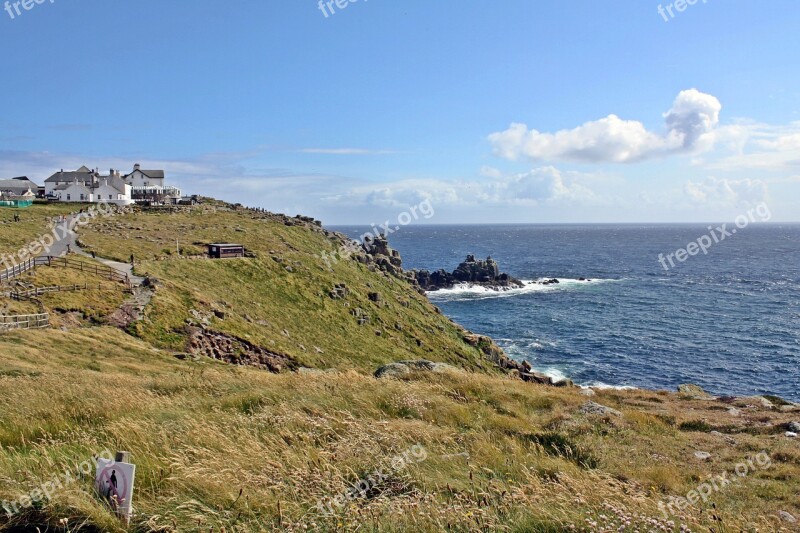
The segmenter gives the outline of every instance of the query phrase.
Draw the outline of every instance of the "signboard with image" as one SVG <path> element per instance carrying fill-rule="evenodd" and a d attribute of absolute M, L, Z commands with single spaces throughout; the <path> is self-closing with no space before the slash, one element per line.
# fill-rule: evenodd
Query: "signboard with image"
<path fill-rule="evenodd" d="M 125 520 L 129 520 L 132 512 L 132 504 L 135 470 L 135 465 L 101 458 L 97 462 L 97 471 L 95 487 L 101 497 L 107 500 L 112 508 Z"/>

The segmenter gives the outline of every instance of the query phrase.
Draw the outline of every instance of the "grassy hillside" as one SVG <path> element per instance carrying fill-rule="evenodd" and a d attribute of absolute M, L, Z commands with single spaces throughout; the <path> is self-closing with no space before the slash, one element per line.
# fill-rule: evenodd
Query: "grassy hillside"
<path fill-rule="evenodd" d="M 137 274 L 158 279 L 158 287 L 145 320 L 136 325 L 135 334 L 157 346 L 180 352 L 187 350 L 186 322 L 198 322 L 207 317 L 209 330 L 227 334 L 290 357 L 301 366 L 320 368 L 357 368 L 373 371 L 376 365 L 403 359 L 427 358 L 473 369 L 491 369 L 479 350 L 463 341 L 463 331 L 442 315 L 407 283 L 352 260 L 340 260 L 328 266 L 321 255 L 335 251 L 341 241 L 312 223 L 245 211 L 218 210 L 205 207 L 168 214 L 138 213 L 98 221 L 80 235 L 82 244 L 104 256 L 126 261 L 134 254 Z M 196 257 L 206 251 L 201 243 L 232 242 L 244 244 L 254 258 L 214 261 Z M 336 300 L 329 292 L 342 283 L 347 286 L 347 295 Z M 380 302 L 369 301 L 369 294 L 379 294 Z"/>
<path fill-rule="evenodd" d="M 89 274 L 42 267 L 19 281 L 29 286 L 97 282 L 98 289 L 42 296 L 41 305 L 51 313 L 56 329 L 0 333 L 0 504 L 21 512 L 0 516 L 0 531 L 288 531 L 587 531 L 798 531 L 780 512 L 800 517 L 800 449 L 784 432 L 800 417 L 799 407 L 759 398 L 719 399 L 652 391 L 585 391 L 536 385 L 503 375 L 463 338 L 465 334 L 403 280 L 351 259 L 327 266 L 319 254 L 336 249 L 340 240 L 309 221 L 207 206 L 175 213 L 137 213 L 97 220 L 80 238 L 100 255 L 124 260 L 134 253 L 138 274 L 147 275 L 155 291 L 142 319 L 124 331 L 106 324 L 126 295 Z M 91 476 L 79 475 L 81 464 L 104 451 L 129 450 L 137 467 L 134 520 L 127 528 L 92 493 Z M 197 350 L 196 335 L 225 340 L 215 347 L 231 362 L 247 362 L 244 350 L 258 346 L 289 361 L 280 373 L 214 359 Z M 375 379 L 376 366 L 395 360 L 422 358 L 447 362 L 458 368 L 441 373 L 415 372 L 400 379 Z M 204 241 L 243 242 L 255 257 L 221 261 L 197 258 Z M 662 512 L 674 496 L 698 500 L 665 516 Z M 45 486 L 51 494 L 23 509 L 19 504 Z M 39 305 L 2 299 L 2 304 L 23 313 Z M 589 400 L 613 410 L 598 415 L 584 410 Z M 46 484 L 67 471 L 70 481 L 59 487 Z M 348 288 L 333 298 L 330 290 L 343 283 Z M 317 370 L 285 371 L 302 366 Z M 363 493 L 347 492 L 360 484 Z"/>

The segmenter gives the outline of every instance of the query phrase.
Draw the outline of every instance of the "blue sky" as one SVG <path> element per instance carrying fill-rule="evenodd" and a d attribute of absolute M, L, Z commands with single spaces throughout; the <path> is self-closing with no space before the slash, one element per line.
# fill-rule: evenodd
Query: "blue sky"
<path fill-rule="evenodd" d="M 305 213 L 332 224 L 381 222 L 427 199 L 437 210 L 430 223 L 489 222 L 679 222 L 729 220 L 766 201 L 774 221 L 800 221 L 800 5 L 795 1 L 699 0 L 679 13 L 671 0 L 565 1 L 360 0 L 325 16 L 315 0 L 136 0 L 47 0 L 17 14 L 0 11 L 2 110 L 0 114 L 0 178 L 26 174 L 40 181 L 59 169 L 86 166 L 129 171 L 134 163 L 161 169 L 185 190 L 290 214 Z M 672 6 L 673 17 L 659 15 L 658 6 Z"/>

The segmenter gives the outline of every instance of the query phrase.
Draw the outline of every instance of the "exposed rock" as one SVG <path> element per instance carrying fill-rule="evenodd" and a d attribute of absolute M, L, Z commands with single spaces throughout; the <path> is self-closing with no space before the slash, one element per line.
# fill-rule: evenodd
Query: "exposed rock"
<path fill-rule="evenodd" d="M 796 438 L 798 437 L 798 433 L 796 432 L 787 431 L 785 434 L 786 437 L 791 438 Z"/>
<path fill-rule="evenodd" d="M 760 406 L 767 409 L 771 409 L 775 407 L 774 403 L 768 399 L 762 396 L 757 396 L 753 398 L 756 400 Z"/>
<path fill-rule="evenodd" d="M 689 396 L 696 399 L 708 399 L 712 397 L 703 390 L 700 386 L 692 384 L 682 384 L 678 386 L 678 393 Z"/>
<path fill-rule="evenodd" d="M 374 374 L 376 378 L 398 378 L 409 374 L 413 371 L 432 372 L 438 373 L 443 372 L 454 371 L 458 369 L 445 363 L 436 362 L 425 360 L 406 360 L 382 366 Z"/>
<path fill-rule="evenodd" d="M 580 394 L 584 396 L 592 397 L 596 395 L 596 392 L 592 389 L 590 388 L 580 389 Z"/>
<path fill-rule="evenodd" d="M 333 299 L 341 299 L 346 298 L 349 294 L 349 290 L 345 284 L 338 284 L 329 292 L 329 296 Z"/>
<path fill-rule="evenodd" d="M 297 373 L 299 374 L 312 375 L 317 375 L 326 373 L 322 370 L 313 368 L 303 367 L 301 367 L 297 369 Z"/>
<path fill-rule="evenodd" d="M 789 512 L 783 511 L 779 511 L 778 515 L 779 515 L 780 519 L 785 522 L 795 524 L 793 523 L 797 523 L 797 519 L 791 514 Z"/>
<path fill-rule="evenodd" d="M 588 401 L 580 408 L 579 412 L 583 414 L 594 415 L 608 416 L 609 415 L 619 417 L 623 416 L 621 412 L 612 408 L 602 405 L 592 401 Z"/>
<path fill-rule="evenodd" d="M 405 278 L 406 275 L 402 268 L 402 259 L 399 252 L 390 248 L 386 237 L 380 235 L 373 237 L 368 236 L 364 237 L 362 246 L 363 254 L 359 254 L 354 258 L 362 263 L 373 264 L 376 268 L 381 270 L 396 277 Z"/>
<path fill-rule="evenodd" d="M 694 454 L 695 458 L 702 461 L 706 461 L 710 459 L 712 455 L 708 452 L 702 451 L 696 451 Z"/>
<path fill-rule="evenodd" d="M 398 378 L 410 374 L 411 370 L 409 366 L 399 363 L 391 363 L 381 367 L 375 372 L 374 376 L 377 378 Z"/>
<path fill-rule="evenodd" d="M 426 270 L 412 271 L 413 276 L 422 291 L 433 291 L 451 288 L 460 283 L 466 283 L 488 287 L 497 290 L 507 290 L 513 288 L 520 288 L 524 286 L 522 282 L 500 271 L 498 263 L 490 257 L 485 260 L 478 260 L 472 255 L 468 255 L 465 261 L 460 264 L 453 272 L 449 273 L 442 269 L 432 272 Z"/>
<path fill-rule="evenodd" d="M 536 383 L 548 385 L 553 385 L 554 383 L 551 377 L 541 373 L 535 372 L 523 372 L 519 375 L 521 375 L 522 380 Z"/>
<path fill-rule="evenodd" d="M 287 355 L 274 352 L 255 345 L 246 340 L 229 335 L 196 327 L 188 326 L 184 329 L 188 335 L 187 344 L 187 352 L 197 355 L 203 355 L 237 365 L 248 366 L 265 369 L 275 373 L 285 370 L 294 370 L 299 365 Z"/>
<path fill-rule="evenodd" d="M 794 422 L 789 422 L 786 426 L 787 430 L 796 433 L 800 433 L 800 422 L 792 421 Z"/>

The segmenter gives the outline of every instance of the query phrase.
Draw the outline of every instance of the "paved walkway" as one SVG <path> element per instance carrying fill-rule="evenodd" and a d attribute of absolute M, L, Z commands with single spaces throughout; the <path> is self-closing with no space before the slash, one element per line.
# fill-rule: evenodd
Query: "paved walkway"
<path fill-rule="evenodd" d="M 50 248 L 48 252 L 41 255 L 40 257 L 50 256 L 59 257 L 66 255 L 68 251 L 88 257 L 93 257 L 88 253 L 77 245 L 76 233 L 72 232 L 68 232 L 65 238 L 56 241 Z M 133 275 L 133 266 L 128 263 L 123 263 L 98 257 L 95 257 L 95 259 L 124 275 L 128 276 L 133 286 L 141 286 L 145 278 Z M 69 215 L 66 220 L 66 224 L 71 224 L 76 215 Z M 64 223 L 59 221 L 59 226 Z"/>
<path fill-rule="evenodd" d="M 44 256 L 52 256 L 61 257 L 70 252 L 87 257 L 91 257 L 109 267 L 126 276 L 131 280 L 132 296 L 124 301 L 120 307 L 111 317 L 111 322 L 120 327 L 125 328 L 132 322 L 140 319 L 143 315 L 145 307 L 150 303 L 153 295 L 152 290 L 144 286 L 145 278 L 133 274 L 133 265 L 99 257 L 94 257 L 77 245 L 77 235 L 73 232 L 67 232 L 65 237 L 55 242 Z M 76 216 L 71 215 L 66 218 L 66 224 L 70 225 Z M 59 221 L 59 225 L 65 223 Z"/>

